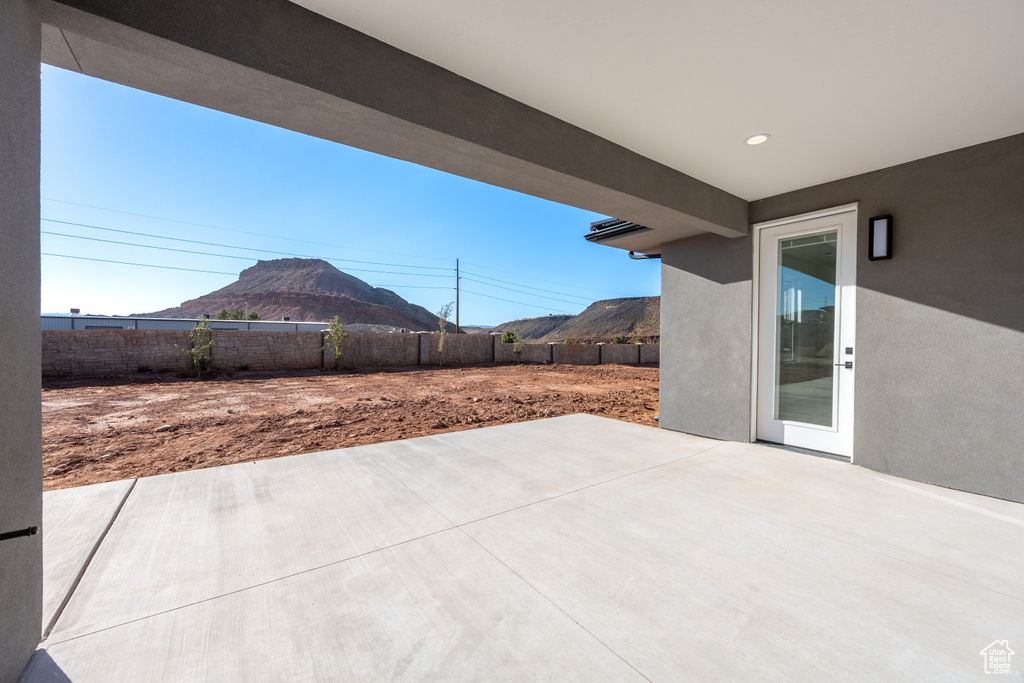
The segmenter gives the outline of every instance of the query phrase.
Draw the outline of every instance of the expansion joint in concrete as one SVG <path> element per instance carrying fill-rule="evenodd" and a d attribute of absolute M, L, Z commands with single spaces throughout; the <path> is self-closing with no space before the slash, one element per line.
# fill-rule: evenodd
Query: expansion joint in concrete
<path fill-rule="evenodd" d="M 98 537 L 64 597 L 49 623 L 45 627 L 42 634 L 42 641 L 45 642 L 56 625 L 60 617 L 80 583 L 92 561 L 138 482 L 138 479 L 133 479 L 131 485 L 125 493 L 106 526 Z"/>

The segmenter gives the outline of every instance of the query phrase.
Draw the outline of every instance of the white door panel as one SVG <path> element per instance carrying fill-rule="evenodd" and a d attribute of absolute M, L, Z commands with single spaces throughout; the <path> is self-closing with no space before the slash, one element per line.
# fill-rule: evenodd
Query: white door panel
<path fill-rule="evenodd" d="M 851 457 L 853 452 L 853 412 L 856 239 L 856 209 L 838 213 L 756 227 L 758 246 L 758 288 L 756 402 L 756 438 Z"/>

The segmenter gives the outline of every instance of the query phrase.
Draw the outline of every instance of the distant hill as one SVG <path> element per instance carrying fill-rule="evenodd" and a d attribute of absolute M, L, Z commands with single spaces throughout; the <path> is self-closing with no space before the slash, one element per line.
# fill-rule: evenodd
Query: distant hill
<path fill-rule="evenodd" d="M 540 341 L 560 341 L 565 339 L 584 340 L 602 340 L 621 335 L 648 339 L 660 336 L 660 297 L 635 297 L 602 300 L 596 302 L 579 314 L 543 337 Z"/>
<path fill-rule="evenodd" d="M 389 289 L 376 288 L 320 259 L 285 258 L 260 262 L 241 272 L 237 281 L 221 289 L 189 301 L 183 302 L 180 306 L 142 315 L 154 317 L 171 317 L 194 318 L 206 313 L 214 315 L 222 309 L 231 310 L 248 305 L 248 310 L 259 314 L 262 319 L 277 320 L 287 317 L 294 321 L 327 321 L 337 315 L 344 324 L 380 325 L 417 331 L 437 330 L 437 316 L 421 306 L 413 305 Z"/>
<path fill-rule="evenodd" d="M 489 331 L 493 333 L 503 333 L 517 328 L 525 340 L 538 340 L 566 323 L 575 316 L 570 315 L 555 314 L 547 316 L 515 320 L 496 326 Z"/>
<path fill-rule="evenodd" d="M 536 318 L 529 318 L 504 323 L 493 328 L 491 332 L 504 332 L 518 327 L 524 339 L 534 341 L 561 341 L 567 339 L 582 341 L 607 341 L 617 336 L 625 336 L 652 341 L 660 337 L 660 296 L 610 299 L 597 301 L 578 315 L 553 315 Z"/>

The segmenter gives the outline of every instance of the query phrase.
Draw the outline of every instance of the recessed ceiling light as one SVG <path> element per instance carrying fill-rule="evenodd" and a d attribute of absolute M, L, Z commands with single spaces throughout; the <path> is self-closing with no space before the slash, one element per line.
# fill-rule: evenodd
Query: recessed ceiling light
<path fill-rule="evenodd" d="M 746 144 L 751 145 L 759 145 L 764 143 L 768 141 L 771 137 L 771 135 L 766 133 L 756 134 L 749 137 L 745 140 Z"/>

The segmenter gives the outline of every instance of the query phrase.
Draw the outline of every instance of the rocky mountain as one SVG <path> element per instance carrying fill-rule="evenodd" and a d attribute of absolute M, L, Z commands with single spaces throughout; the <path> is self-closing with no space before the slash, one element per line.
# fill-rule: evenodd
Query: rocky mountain
<path fill-rule="evenodd" d="M 534 341 L 561 341 L 567 339 L 582 341 L 607 341 L 617 336 L 625 336 L 653 341 L 660 337 L 660 296 L 609 299 L 597 301 L 576 316 L 564 315 L 553 315 L 536 318 L 529 318 L 504 323 L 493 328 L 492 332 L 504 332 L 518 327 L 524 339 Z"/>
<path fill-rule="evenodd" d="M 572 319 L 573 315 L 553 314 L 546 316 L 515 320 L 496 326 L 490 331 L 494 333 L 501 333 L 518 328 L 520 333 L 525 340 L 537 340 L 552 332 Z"/>
<path fill-rule="evenodd" d="M 540 341 L 560 341 L 565 339 L 584 340 L 606 340 L 619 335 L 650 340 L 660 336 L 660 296 L 653 297 L 636 297 L 601 300 L 592 304 L 586 309 L 543 337 Z"/>
<path fill-rule="evenodd" d="M 256 312 L 264 320 L 280 320 L 287 316 L 293 321 L 326 321 L 338 315 L 344 324 L 360 324 L 381 325 L 417 331 L 437 330 L 437 317 L 425 308 L 410 303 L 391 290 L 374 287 L 320 259 L 285 258 L 263 261 L 241 272 L 237 281 L 221 289 L 183 303 L 179 306 L 141 316 L 194 318 L 206 313 L 215 314 L 222 309 L 232 310 L 247 305 L 250 312 Z"/>

